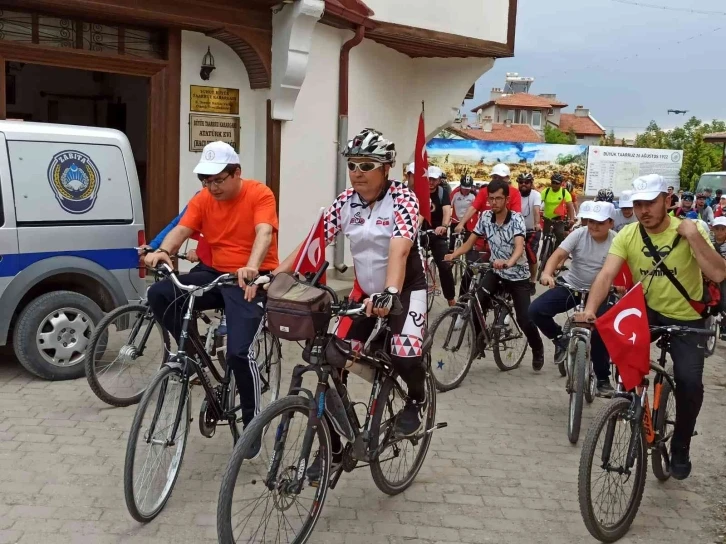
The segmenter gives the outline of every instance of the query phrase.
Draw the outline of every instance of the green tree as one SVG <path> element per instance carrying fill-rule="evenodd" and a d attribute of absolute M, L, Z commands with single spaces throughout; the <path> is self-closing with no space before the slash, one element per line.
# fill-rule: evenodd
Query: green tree
<path fill-rule="evenodd" d="M 577 143 L 576 137 L 574 132 L 566 133 L 563 132 L 556 127 L 548 125 L 546 125 L 544 130 L 545 140 L 546 143 L 555 144 L 566 144 L 573 145 Z"/>
<path fill-rule="evenodd" d="M 600 139 L 600 144 L 598 145 L 605 146 L 614 146 L 616 145 L 615 141 L 616 141 L 615 135 L 613 130 L 611 128 L 611 131 Z"/>

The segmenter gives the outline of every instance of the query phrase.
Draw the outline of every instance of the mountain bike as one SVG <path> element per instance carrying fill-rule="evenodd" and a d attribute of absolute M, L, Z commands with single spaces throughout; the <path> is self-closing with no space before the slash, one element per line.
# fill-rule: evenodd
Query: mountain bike
<path fill-rule="evenodd" d="M 549 229 L 543 230 L 540 253 L 539 256 L 539 264 L 537 272 L 536 280 L 539 281 L 541 276 L 544 271 L 547 262 L 556 249 L 556 238 L 554 232 L 554 225 L 557 224 L 563 223 L 567 226 L 567 221 L 563 220 L 552 220 Z"/>
<path fill-rule="evenodd" d="M 437 236 L 434 230 L 419 230 L 419 246 L 424 266 L 424 270 L 427 286 L 427 311 L 431 311 L 436 296 L 441 294 L 440 288 L 437 284 L 437 267 L 430 248 L 429 235 L 433 236 Z"/>
<path fill-rule="evenodd" d="M 430 351 L 432 359 L 432 375 L 438 390 L 444 392 L 458 387 L 466 376 L 475 358 L 484 356 L 487 349 L 491 348 L 496 364 L 501 371 L 513 370 L 519 366 L 527 350 L 527 340 L 516 321 L 511 297 L 508 293 L 500 291 L 493 293 L 486 291 L 482 286 L 486 273 L 492 269 L 491 263 L 469 263 L 468 267 L 473 276 L 467 293 L 460 297 L 457 305 L 449 308 L 439 315 L 429 329 L 428 337 L 424 344 L 424 350 Z M 488 297 L 489 303 L 483 307 L 476 293 L 482 292 Z M 493 319 L 489 324 L 487 321 L 487 315 L 492 315 Z"/>
<path fill-rule="evenodd" d="M 303 356 L 307 363 L 295 366 L 288 395 L 271 404 L 253 420 L 236 446 L 223 476 L 218 503 L 217 522 L 219 542 L 225 544 L 237 542 L 290 542 L 302 544 L 310 538 L 324 505 L 328 490 L 335 488 L 342 473 L 369 466 L 375 485 L 389 496 L 401 493 L 412 484 L 425 459 L 433 431 L 445 427 L 446 423 L 436 423 L 436 392 L 426 356 L 426 398 L 422 406 L 422 426 L 413 436 L 398 436 L 394 431 L 397 415 L 407 398 L 405 386 L 394 370 L 388 351 L 390 344 L 390 330 L 385 319 L 377 319 L 376 326 L 361 352 L 354 352 L 348 343 L 327 333 L 327 324 L 307 343 Z M 367 369 L 372 385 L 367 404 L 351 401 L 341 370 L 342 361 L 353 374 Z M 364 306 L 346 301 L 339 303 L 335 293 L 315 281 L 314 285 L 329 292 L 333 301 L 330 317 L 364 316 Z M 346 440 L 341 465 L 332 466 L 329 424 Z M 264 462 L 247 462 L 248 450 L 261 439 Z M 311 483 L 307 471 L 313 454 L 320 459 L 320 475 L 317 481 Z M 303 387 L 303 376 L 313 372 L 317 386 L 314 392 Z M 268 428 L 276 430 L 263 436 L 263 429 Z"/>
<path fill-rule="evenodd" d="M 461 255 L 452 261 L 451 260 L 452 272 L 455 285 L 459 285 L 463 276 L 467 269 L 467 262 L 466 255 Z M 463 233 L 455 233 L 451 235 L 454 241 L 454 251 L 460 248 L 465 241 L 466 233 L 462 232 Z"/>
<path fill-rule="evenodd" d="M 670 478 L 670 444 L 676 420 L 675 403 L 675 382 L 665 368 L 667 352 L 673 337 L 685 335 L 713 336 L 712 330 L 677 326 L 650 327 L 651 333 L 659 337 L 656 344 L 660 349 L 659 361 L 650 363 L 650 367 L 655 373 L 652 411 L 648 397 L 649 381 L 647 377 L 633 391 L 624 391 L 620 378 L 612 400 L 600 410 L 590 427 L 584 442 L 579 465 L 578 495 L 581 514 L 588 530 L 593 537 L 604 542 L 615 542 L 627 533 L 637 513 L 643 495 L 647 471 L 647 451 L 651 453 L 652 470 L 657 480 L 664 481 Z"/>
<path fill-rule="evenodd" d="M 192 421 L 190 388 L 193 384 L 192 377 L 196 374 L 205 394 L 199 413 L 199 430 L 207 439 L 213 436 L 218 425 L 229 425 L 233 442 L 237 443 L 240 433 L 238 426 L 241 421 L 241 406 L 234 374 L 229 365 L 223 365 L 220 372 L 205 348 L 204 341 L 196 330 L 196 317 L 200 315 L 194 308 L 196 298 L 220 285 L 239 286 L 236 274 L 223 274 L 207 285 L 201 286 L 182 284 L 173 270 L 164 263 L 161 268 L 179 290 L 188 293 L 177 352 L 170 355 L 146 389 L 136 409 L 128 440 L 124 468 L 124 491 L 127 507 L 132 517 L 139 522 L 149 522 L 160 513 L 170 496 L 179 473 L 189 433 L 189 425 Z M 280 364 L 268 376 L 260 375 L 260 397 L 266 396 L 270 402 L 277 398 L 280 376 Z M 262 276 L 254 281 L 258 285 L 269 281 L 269 276 Z M 218 384 L 213 386 L 209 373 Z"/>

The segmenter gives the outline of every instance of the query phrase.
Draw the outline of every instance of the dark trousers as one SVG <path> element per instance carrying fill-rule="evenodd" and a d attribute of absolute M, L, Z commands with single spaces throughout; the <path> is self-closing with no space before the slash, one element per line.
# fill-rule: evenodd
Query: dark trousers
<path fill-rule="evenodd" d="M 559 247 L 565 236 L 565 222 L 560 218 L 556 218 L 550 219 L 544 218 L 544 232 L 549 232 L 550 227 L 554 227 L 555 244 L 555 248 Z"/>
<path fill-rule="evenodd" d="M 243 423 L 247 425 L 259 411 L 259 398 L 261 390 L 261 383 L 255 355 L 250 348 L 261 324 L 264 313 L 263 307 L 264 295 L 261 289 L 251 303 L 244 300 L 244 291 L 236 286 L 221 286 L 206 293 L 195 300 L 195 309 L 200 311 L 224 308 L 228 326 L 227 349 L 227 363 L 234 373 L 241 399 Z M 179 341 L 183 314 L 186 307 L 187 293 L 179 291 L 169 279 L 155 284 L 148 290 L 148 300 L 157 320 Z M 223 273 L 199 263 L 190 273 L 178 276 L 182 284 L 207 285 Z"/>
<path fill-rule="evenodd" d="M 504 279 L 492 271 L 488 271 L 482 281 L 482 288 L 491 293 L 496 293 L 500 284 L 512 297 L 517 323 L 526 337 L 530 346 L 534 353 L 540 352 L 544 349 L 542 340 L 536 327 L 529 317 L 530 297 L 530 283 L 528 278 L 526 279 L 514 281 Z M 487 297 L 482 295 L 482 300 L 486 301 Z"/>
<path fill-rule="evenodd" d="M 580 301 L 580 297 L 574 294 L 564 286 L 558 285 L 556 287 L 547 291 L 534 300 L 529 309 L 530 318 L 541 332 L 549 339 L 554 340 L 562 334 L 562 327 L 553 320 L 554 316 L 572 310 Z M 609 354 L 597 330 L 593 327 L 591 337 L 591 356 L 595 373 L 599 381 L 610 378 Z M 610 306 L 609 302 L 605 301 L 598 310 L 597 315 L 602 315 Z"/>
<path fill-rule="evenodd" d="M 676 422 L 672 442 L 673 446 L 689 446 L 703 401 L 704 394 L 703 375 L 705 353 L 704 352 L 706 337 L 694 335 L 673 336 L 669 351 L 673 364 L 673 373 L 676 386 L 675 398 L 676 402 Z M 654 326 L 679 325 L 697 328 L 705 328 L 705 320 L 701 319 L 685 322 L 668 318 L 648 308 L 648 315 L 649 325 Z M 651 340 L 656 340 L 655 335 Z"/>
<path fill-rule="evenodd" d="M 447 238 L 429 234 L 428 239 L 429 246 L 438 270 L 442 291 L 446 300 L 455 300 L 455 285 L 452 268 L 449 262 L 444 261 L 444 257 L 449 251 L 449 247 Z"/>

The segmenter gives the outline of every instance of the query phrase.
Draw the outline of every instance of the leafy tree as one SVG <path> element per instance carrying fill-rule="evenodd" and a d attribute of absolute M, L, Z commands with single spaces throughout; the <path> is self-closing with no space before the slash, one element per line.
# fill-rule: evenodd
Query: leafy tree
<path fill-rule="evenodd" d="M 605 146 L 614 146 L 616 145 L 615 141 L 616 141 L 615 135 L 613 130 L 611 128 L 611 131 L 600 139 L 600 144 L 598 145 Z"/>
<path fill-rule="evenodd" d="M 550 125 L 546 125 L 544 130 L 545 142 L 552 144 L 566 144 L 573 145 L 577 143 L 577 140 L 574 132 L 566 133 L 563 132 L 556 127 Z"/>

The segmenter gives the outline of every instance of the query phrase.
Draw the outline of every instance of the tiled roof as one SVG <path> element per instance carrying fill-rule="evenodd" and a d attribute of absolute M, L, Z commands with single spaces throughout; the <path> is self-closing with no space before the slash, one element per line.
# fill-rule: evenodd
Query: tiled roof
<path fill-rule="evenodd" d="M 718 143 L 721 143 L 726 142 L 726 132 L 722 132 L 718 133 L 712 133 L 704 135 L 704 140 L 706 141 L 710 141 Z"/>
<path fill-rule="evenodd" d="M 533 129 L 529 125 L 519 124 L 512 124 L 511 127 L 507 127 L 503 124 L 495 124 L 492 125 L 492 132 L 486 132 L 480 129 L 463 129 L 450 127 L 447 130 L 465 139 L 487 141 L 515 142 L 524 143 L 539 143 L 543 142 L 543 138 Z"/>
<path fill-rule="evenodd" d="M 579 117 L 574 114 L 562 113 L 561 112 L 559 129 L 566 133 L 572 129 L 577 136 L 600 136 L 605 135 L 605 131 L 589 116 L 583 117 Z"/>
<path fill-rule="evenodd" d="M 476 112 L 480 109 L 483 109 L 492 105 L 526 108 L 531 108 L 548 109 L 553 107 L 562 108 L 568 105 L 555 99 L 540 96 L 527 93 L 514 93 L 516 94 L 506 95 L 499 98 L 494 101 L 491 100 L 471 110 L 472 112 Z"/>

